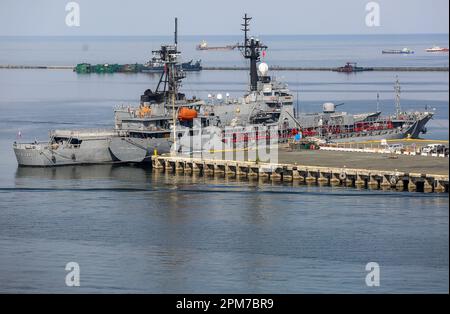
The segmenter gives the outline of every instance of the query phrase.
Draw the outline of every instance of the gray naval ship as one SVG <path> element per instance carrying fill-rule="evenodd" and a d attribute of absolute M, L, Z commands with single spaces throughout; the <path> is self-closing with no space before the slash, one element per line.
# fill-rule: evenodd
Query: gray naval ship
<path fill-rule="evenodd" d="M 179 141 L 178 150 L 187 153 L 195 151 L 201 151 L 203 147 L 211 148 L 210 141 L 214 137 L 225 143 L 234 143 L 233 148 L 240 147 L 235 144 L 248 144 L 248 138 L 254 138 L 260 136 L 267 138 L 275 137 L 280 142 L 284 142 L 300 133 L 301 137 L 327 142 L 352 142 L 387 139 L 416 138 L 427 131 L 425 125 L 433 117 L 434 111 L 402 111 L 400 103 L 400 86 L 398 78 L 395 87 L 396 96 L 395 101 L 396 114 L 383 116 L 381 111 L 353 114 L 335 110 L 342 104 L 324 103 L 322 112 L 310 113 L 299 113 L 294 110 L 294 99 L 286 83 L 277 80 L 268 74 L 268 65 L 260 60 L 260 54 L 268 48 L 260 40 L 248 35 L 250 17 L 245 15 L 243 19 L 244 43 L 237 45 L 244 57 L 250 61 L 249 73 L 250 83 L 246 94 L 242 98 L 233 99 L 227 94 L 225 98 L 220 94 L 215 97 L 210 95 L 204 107 L 208 108 L 210 123 L 200 123 L 211 127 L 203 128 L 201 141 L 191 139 L 193 132 L 185 132 Z M 267 134 L 258 134 L 258 129 L 262 126 L 267 129 Z M 277 131 L 271 131 L 271 127 Z"/>
<path fill-rule="evenodd" d="M 390 115 L 383 116 L 381 111 L 353 114 L 336 110 L 342 104 L 326 103 L 323 104 L 323 110 L 321 113 L 299 114 L 296 119 L 299 127 L 298 131 L 305 137 L 314 137 L 329 142 L 356 142 L 387 139 L 417 138 L 422 134 L 427 132 L 426 124 L 434 116 L 434 111 L 403 111 L 400 102 L 400 85 L 397 78 L 394 89 L 395 91 L 395 113 Z"/>
<path fill-rule="evenodd" d="M 403 112 L 400 106 L 400 89 L 398 81 L 396 87 L 396 115 L 382 116 L 380 111 L 355 114 L 336 111 L 337 106 L 332 103 L 325 103 L 321 113 L 299 113 L 294 110 L 294 99 L 286 84 L 268 75 L 268 65 L 260 62 L 260 53 L 268 48 L 258 39 L 248 36 L 250 16 L 245 15 L 243 19 L 244 42 L 238 46 L 244 57 L 250 61 L 249 69 L 250 83 L 247 92 L 240 98 L 224 97 L 220 94 L 205 101 L 193 97 L 189 99 L 179 91 L 184 73 L 177 65 L 180 52 L 177 49 L 177 23 L 175 18 L 175 45 L 163 45 L 158 52 L 165 68 L 154 92 L 149 89 L 142 95 L 139 107 L 123 106 L 115 109 L 115 125 L 113 130 L 58 130 L 50 132 L 50 140 L 44 143 L 14 143 L 14 149 L 19 165 L 38 166 L 49 166 L 92 163 L 146 162 L 152 154 L 197 149 L 187 144 L 183 148 L 183 143 L 192 143 L 194 123 L 204 128 L 206 141 L 211 135 L 207 128 L 215 128 L 213 133 L 220 137 L 223 142 L 245 143 L 252 134 L 276 139 L 281 143 L 299 133 L 305 138 L 312 138 L 332 142 L 344 141 L 348 142 L 411 137 L 415 138 L 426 131 L 425 124 L 433 117 L 433 112 Z M 261 127 L 274 129 L 262 135 L 256 130 Z M 229 132 L 225 131 L 231 127 L 237 128 Z"/>
<path fill-rule="evenodd" d="M 141 116 L 139 111 L 128 111 L 128 108 L 123 107 L 115 109 L 116 127 L 110 130 L 83 129 L 79 130 L 53 130 L 49 132 L 49 140 L 45 142 L 19 143 L 14 142 L 13 147 L 19 166 L 51 166 L 85 164 L 143 162 L 154 153 L 164 153 L 169 152 L 171 145 L 169 124 L 167 116 L 157 116 L 147 117 Z"/>
<path fill-rule="evenodd" d="M 155 91 L 146 90 L 141 97 L 139 106 L 117 106 L 114 111 L 114 128 L 103 130 L 84 129 L 78 130 L 53 130 L 49 132 L 49 140 L 45 142 L 22 143 L 14 142 L 13 147 L 19 166 L 51 166 L 85 164 L 114 163 L 146 162 L 152 154 L 160 154 L 169 152 L 173 141 L 171 136 L 175 118 L 173 113 L 184 105 L 192 107 L 196 105 L 197 100 L 187 100 L 183 94 L 177 92 L 179 83 L 183 77 L 183 73 L 178 66 L 177 30 L 175 30 L 175 45 L 163 45 L 160 50 L 156 51 L 159 55 L 167 70 L 162 73 Z"/>

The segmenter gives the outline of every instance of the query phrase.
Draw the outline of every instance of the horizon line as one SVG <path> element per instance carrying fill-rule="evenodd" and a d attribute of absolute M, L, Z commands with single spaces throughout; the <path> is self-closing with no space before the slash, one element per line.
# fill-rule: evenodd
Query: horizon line
<path fill-rule="evenodd" d="M 437 33 L 385 33 L 381 34 L 351 33 L 334 34 L 330 33 L 321 33 L 313 34 L 315 33 L 301 34 L 259 34 L 254 36 L 393 36 L 426 35 L 445 35 L 449 36 L 449 33 L 435 32 Z M 0 37 L 173 37 L 173 34 L 163 34 L 148 35 L 144 34 L 138 35 L 117 35 L 111 34 L 107 35 L 103 34 L 87 35 L 77 35 L 73 34 L 59 35 L 4 35 L 0 34 Z M 178 34 L 179 37 L 188 37 L 211 36 L 216 36 L 229 37 L 242 36 L 239 34 Z"/>

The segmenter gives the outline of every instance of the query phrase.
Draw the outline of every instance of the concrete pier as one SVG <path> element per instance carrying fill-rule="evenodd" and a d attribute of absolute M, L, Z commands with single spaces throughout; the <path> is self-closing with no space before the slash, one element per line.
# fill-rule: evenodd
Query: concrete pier
<path fill-rule="evenodd" d="M 188 173 L 196 172 L 205 175 L 211 175 L 225 177 L 231 176 L 238 177 L 269 179 L 273 182 L 304 182 L 308 184 L 314 184 L 363 188 L 402 191 L 432 193 L 449 193 L 449 182 L 448 175 L 415 173 L 411 172 L 390 171 L 348 168 L 326 167 L 286 164 L 265 163 L 250 161 L 216 160 L 175 156 L 152 156 L 152 165 L 154 169 L 163 169 L 167 173 L 177 173 L 181 172 Z"/>

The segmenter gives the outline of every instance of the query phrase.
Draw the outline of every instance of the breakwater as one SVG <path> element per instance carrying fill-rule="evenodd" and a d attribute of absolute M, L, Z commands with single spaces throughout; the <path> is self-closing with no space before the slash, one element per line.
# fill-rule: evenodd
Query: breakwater
<path fill-rule="evenodd" d="M 448 72 L 450 67 L 371 67 L 372 71 L 400 72 Z M 4 65 L 0 65 L 0 69 L 38 69 L 61 70 L 73 70 L 76 66 L 68 65 Z M 285 66 L 272 66 L 271 69 L 275 71 L 332 71 L 336 69 L 336 67 L 305 67 Z M 212 71 L 244 71 L 248 70 L 248 67 L 240 66 L 203 66 L 201 70 Z"/>
<path fill-rule="evenodd" d="M 450 67 L 370 67 L 372 71 L 377 71 L 408 72 L 428 72 L 432 71 L 443 72 L 448 72 Z M 279 66 L 271 66 L 271 70 L 276 71 L 335 71 L 337 67 L 299 67 L 291 66 L 287 67 Z M 216 66 L 218 67 L 210 66 L 204 66 L 203 70 L 248 70 L 248 67 L 228 67 Z"/>

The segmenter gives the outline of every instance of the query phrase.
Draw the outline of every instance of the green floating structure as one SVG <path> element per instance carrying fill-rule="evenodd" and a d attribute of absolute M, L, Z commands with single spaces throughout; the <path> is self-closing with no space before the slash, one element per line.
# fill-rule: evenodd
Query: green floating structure
<path fill-rule="evenodd" d="M 87 63 L 80 63 L 74 68 L 74 72 L 81 74 L 98 73 L 107 73 L 126 72 L 135 73 L 140 72 L 143 65 L 139 64 L 126 64 L 122 65 L 118 64 L 107 64 L 109 63 L 102 64 L 98 64 L 94 65 Z"/>
<path fill-rule="evenodd" d="M 134 63 L 132 64 L 110 64 L 106 63 L 93 65 L 88 63 L 81 63 L 76 65 L 73 69 L 73 71 L 80 74 L 99 73 L 136 73 L 140 72 L 151 73 L 161 73 L 165 71 L 164 64 L 156 59 L 152 59 L 152 61 L 145 64 Z M 202 70 L 201 60 L 193 61 L 195 60 L 190 60 L 190 61 L 177 64 L 180 70 L 187 71 L 198 71 Z"/>

